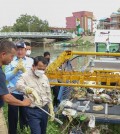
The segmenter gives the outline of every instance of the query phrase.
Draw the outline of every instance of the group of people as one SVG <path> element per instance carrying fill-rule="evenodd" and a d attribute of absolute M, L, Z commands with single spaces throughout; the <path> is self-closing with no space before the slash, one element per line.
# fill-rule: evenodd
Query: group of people
<path fill-rule="evenodd" d="M 50 61 L 50 53 L 45 51 L 44 56 L 38 56 L 34 58 L 29 57 L 31 53 L 31 49 L 30 45 L 22 41 L 20 41 L 15 44 L 13 42 L 6 40 L 4 40 L 0 42 L 0 134 L 17 134 L 17 127 L 18 121 L 19 119 L 20 129 L 23 130 L 24 128 L 29 126 L 31 130 L 31 134 L 45 134 L 46 132 L 47 123 L 48 119 L 48 116 L 44 111 L 39 108 L 41 108 L 50 113 L 52 116 L 51 120 L 53 121 L 54 119 L 54 111 L 52 101 L 51 87 L 50 86 L 49 81 L 45 74 L 45 70 L 48 65 Z M 7 102 L 8 104 L 8 131 L 5 121 L 2 108 L 3 106 L 3 102 Z M 4 70 L 4 72 L 2 66 L 5 65 Z"/>

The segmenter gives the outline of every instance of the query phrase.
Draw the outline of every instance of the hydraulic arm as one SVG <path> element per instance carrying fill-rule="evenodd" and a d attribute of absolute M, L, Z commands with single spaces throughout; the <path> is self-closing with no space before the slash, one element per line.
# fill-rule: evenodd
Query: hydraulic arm
<path fill-rule="evenodd" d="M 47 67 L 46 74 L 47 75 L 49 79 L 56 79 L 60 81 L 59 83 L 55 83 L 51 82 L 50 84 L 52 85 L 67 86 L 74 86 L 85 87 L 102 88 L 107 88 L 107 89 L 111 88 L 116 89 L 120 89 L 120 74 L 119 76 L 120 70 L 113 69 L 111 70 L 107 70 L 101 69 L 103 70 L 96 70 L 94 67 L 92 71 L 86 70 L 82 72 L 83 71 L 76 71 L 70 70 L 72 71 L 67 71 L 60 69 L 61 65 L 71 59 L 74 55 L 86 56 L 91 55 L 98 56 L 117 57 L 115 56 L 120 57 L 120 53 L 114 53 L 90 52 L 84 52 L 68 51 L 64 51 L 54 62 Z M 91 81 L 95 83 L 96 84 L 89 84 Z M 112 86 L 112 83 L 114 83 L 114 86 Z M 101 83 L 105 83 L 104 85 Z"/>

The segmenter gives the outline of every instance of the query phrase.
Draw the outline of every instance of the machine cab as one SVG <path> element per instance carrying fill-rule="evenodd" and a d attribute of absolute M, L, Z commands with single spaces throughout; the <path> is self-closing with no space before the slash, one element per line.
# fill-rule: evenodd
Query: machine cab
<path fill-rule="evenodd" d="M 120 52 L 119 49 L 120 51 L 120 30 L 97 30 L 95 34 L 95 43 L 94 41 L 95 45 L 95 51 L 98 52 L 114 52 L 112 53 L 116 52 Z"/>

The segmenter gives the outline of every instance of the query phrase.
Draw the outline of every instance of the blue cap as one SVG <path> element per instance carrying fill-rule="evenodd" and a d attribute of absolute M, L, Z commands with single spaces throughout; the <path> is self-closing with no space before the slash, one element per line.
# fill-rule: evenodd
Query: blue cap
<path fill-rule="evenodd" d="M 16 46 L 16 47 L 20 48 L 18 47 L 22 48 L 26 48 L 26 46 L 24 42 L 19 42 L 21 43 L 17 43 Z"/>

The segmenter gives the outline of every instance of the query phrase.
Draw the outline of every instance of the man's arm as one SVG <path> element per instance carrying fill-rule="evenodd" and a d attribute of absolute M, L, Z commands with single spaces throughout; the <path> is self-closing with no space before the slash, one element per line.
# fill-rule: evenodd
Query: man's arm
<path fill-rule="evenodd" d="M 29 99 L 25 99 L 22 101 L 21 101 L 17 99 L 13 96 L 11 94 L 8 94 L 0 96 L 2 97 L 3 101 L 7 102 L 9 104 L 17 106 L 29 106 L 31 104 L 31 100 Z"/>

